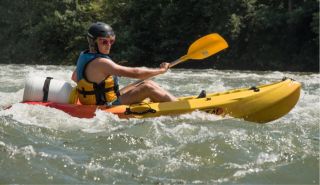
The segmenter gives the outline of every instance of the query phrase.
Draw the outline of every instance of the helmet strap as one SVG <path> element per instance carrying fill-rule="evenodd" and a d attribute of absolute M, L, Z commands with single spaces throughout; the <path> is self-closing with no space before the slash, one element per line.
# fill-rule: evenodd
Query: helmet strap
<path fill-rule="evenodd" d="M 88 34 L 87 38 L 89 46 L 89 48 L 91 51 L 94 50 L 94 52 L 101 54 L 101 51 L 100 53 L 99 48 L 97 43 L 97 39 L 92 37 L 89 35 Z"/>
<path fill-rule="evenodd" d="M 102 54 L 100 51 L 97 43 L 95 43 L 95 49 L 98 54 Z"/>
<path fill-rule="evenodd" d="M 104 54 L 100 52 L 97 42 L 97 37 L 95 40 L 95 49 L 98 55 L 99 54 Z"/>

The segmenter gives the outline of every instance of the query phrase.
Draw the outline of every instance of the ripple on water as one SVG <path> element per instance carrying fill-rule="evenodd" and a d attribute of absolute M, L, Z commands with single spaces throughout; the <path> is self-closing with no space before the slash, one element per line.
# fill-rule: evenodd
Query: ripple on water
<path fill-rule="evenodd" d="M 163 116 L 156 118 L 122 120 L 114 115 L 98 111 L 93 119 L 81 119 L 72 117 L 60 111 L 46 107 L 27 105 L 17 103 L 7 110 L 0 109 L 0 164 L 5 170 L 0 175 L 3 183 L 88 183 L 127 184 L 138 183 L 151 184 L 160 183 L 176 184 L 180 183 L 211 184 L 267 184 L 283 183 L 319 184 L 319 167 L 313 164 L 319 164 L 319 79 L 320 74 L 306 74 L 283 72 L 224 71 L 212 70 L 190 70 L 178 69 L 154 79 L 166 88 L 178 95 L 193 95 L 205 89 L 209 92 L 223 91 L 228 89 L 248 86 L 275 81 L 285 76 L 295 79 L 303 84 L 301 97 L 296 107 L 285 117 L 267 124 L 255 124 L 227 117 L 223 118 L 198 111 L 177 116 Z M 70 77 L 73 66 L 28 66 L 2 65 L 0 72 L 0 84 L 11 84 L 0 89 L 0 107 L 21 101 L 25 77 L 35 74 L 39 76 L 51 76 L 71 82 Z M 130 80 L 122 78 L 121 85 L 126 84 Z"/>

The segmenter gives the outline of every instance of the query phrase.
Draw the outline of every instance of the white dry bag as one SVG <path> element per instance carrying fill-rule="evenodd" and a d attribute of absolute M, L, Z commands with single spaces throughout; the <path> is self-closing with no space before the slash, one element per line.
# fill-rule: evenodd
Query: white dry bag
<path fill-rule="evenodd" d="M 67 82 L 62 80 L 57 80 L 50 77 L 31 77 L 26 79 L 23 98 L 23 101 L 33 101 L 46 102 L 48 101 L 58 103 L 68 103 L 69 101 L 69 96 L 73 88 L 70 83 Z"/>

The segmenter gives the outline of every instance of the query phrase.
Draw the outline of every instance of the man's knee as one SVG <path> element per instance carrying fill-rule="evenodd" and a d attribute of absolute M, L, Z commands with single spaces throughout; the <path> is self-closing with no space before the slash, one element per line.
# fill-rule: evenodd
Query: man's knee
<path fill-rule="evenodd" d="M 150 80 L 146 80 L 141 84 L 144 88 L 145 89 L 152 90 L 156 89 L 155 82 L 154 82 Z"/>
<path fill-rule="evenodd" d="M 145 80 L 145 83 L 149 86 L 155 89 L 159 89 L 160 87 L 157 83 L 151 80 Z"/>

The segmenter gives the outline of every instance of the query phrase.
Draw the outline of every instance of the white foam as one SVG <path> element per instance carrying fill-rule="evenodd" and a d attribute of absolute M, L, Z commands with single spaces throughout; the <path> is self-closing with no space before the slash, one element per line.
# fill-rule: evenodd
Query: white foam
<path fill-rule="evenodd" d="M 262 152 L 261 153 L 260 152 L 256 161 L 257 164 L 260 165 L 261 165 L 265 163 L 270 163 L 268 162 L 274 163 L 278 161 L 279 159 L 279 155 L 277 154 L 272 154 L 272 153 L 270 154 Z"/>
<path fill-rule="evenodd" d="M 4 142 L 0 142 L 0 145 L 5 148 L 5 150 L 8 154 L 10 158 L 14 158 L 18 156 L 22 156 L 27 160 L 29 160 L 37 155 L 37 154 L 34 149 L 32 145 L 30 145 L 19 147 L 6 144 Z"/>
<path fill-rule="evenodd" d="M 247 175 L 248 174 L 257 173 L 261 171 L 264 171 L 260 168 L 249 168 L 251 169 L 244 170 L 240 170 L 236 171 L 233 175 L 235 177 L 239 177 L 237 178 L 242 177 L 243 177 Z"/>
<path fill-rule="evenodd" d="M 21 89 L 16 92 L 0 92 L 0 109 L 3 108 L 5 108 L 14 104 L 18 102 L 21 102 L 22 100 L 23 93 L 23 89 Z"/>

